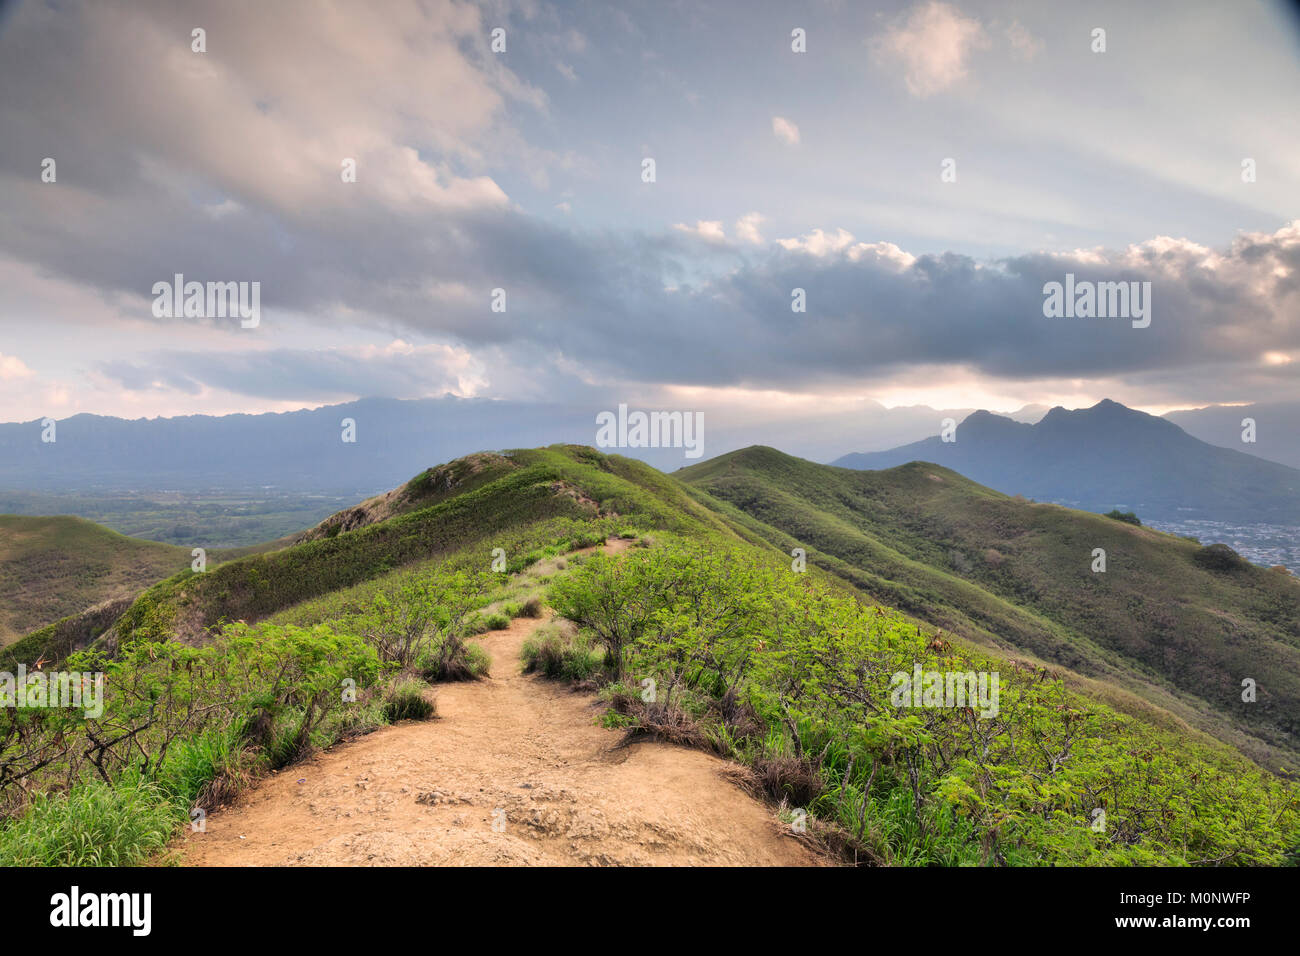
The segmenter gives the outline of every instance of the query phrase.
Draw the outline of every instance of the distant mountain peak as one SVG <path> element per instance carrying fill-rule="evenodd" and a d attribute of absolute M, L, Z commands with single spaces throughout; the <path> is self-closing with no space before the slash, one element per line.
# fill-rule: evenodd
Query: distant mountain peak
<path fill-rule="evenodd" d="M 1104 398 L 1092 406 L 1083 408 L 1069 409 L 1059 405 L 1052 408 L 1040 421 L 1039 425 L 1047 425 L 1066 421 L 1131 420 L 1150 419 L 1155 420 L 1156 417 L 1108 398 Z"/>
<path fill-rule="evenodd" d="M 1086 410 L 1088 412 L 1098 414 L 1151 417 L 1145 413 L 1131 408 L 1113 400 L 1105 398 Z"/>
<path fill-rule="evenodd" d="M 1173 422 L 1105 398 L 1089 408 L 1054 407 L 1036 424 L 1021 423 L 983 409 L 968 416 L 957 430 L 956 441 L 933 438 L 887 451 L 844 456 L 834 464 L 857 469 L 891 468 L 913 460 L 934 460 L 970 479 L 1003 492 L 1104 512 L 1121 502 L 1144 517 L 1174 520 L 1196 519 L 1253 523 L 1300 524 L 1300 472 L 1233 449 L 1210 445 L 1184 432 Z"/>
<path fill-rule="evenodd" d="M 978 431 L 982 433 L 993 432 L 1001 430 L 1014 430 L 1033 429 L 1034 425 L 1017 421 L 1004 415 L 981 409 L 972 413 L 963 420 L 958 431 L 964 430 L 968 435 L 972 431 Z"/>

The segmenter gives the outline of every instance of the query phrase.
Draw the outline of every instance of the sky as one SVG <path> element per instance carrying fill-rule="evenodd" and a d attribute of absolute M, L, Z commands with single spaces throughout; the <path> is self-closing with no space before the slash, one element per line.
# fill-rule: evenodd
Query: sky
<path fill-rule="evenodd" d="M 1153 412 L 1218 403 L 1300 400 L 1300 26 L 1283 3 L 776 2 L 414 2 L 29 0 L 0 7 L 0 422 L 98 412 L 127 418 L 288 410 L 367 397 L 458 396 L 702 410 L 733 423 L 848 415 L 874 405 L 1011 410 L 1030 403 L 1079 407 L 1107 397 Z M 228 317 L 156 317 L 153 287 L 179 273 L 189 282 L 259 282 L 261 312 L 255 328 Z M 1150 282 L 1151 321 L 1044 316 L 1045 283 Z"/>

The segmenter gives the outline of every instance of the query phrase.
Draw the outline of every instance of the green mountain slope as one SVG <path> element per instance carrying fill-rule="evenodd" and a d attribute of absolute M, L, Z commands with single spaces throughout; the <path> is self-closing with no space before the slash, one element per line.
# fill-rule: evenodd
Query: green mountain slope
<path fill-rule="evenodd" d="M 43 517 L 0 515 L 0 645 L 8 644 L 24 634 L 102 602 L 123 599 L 190 564 L 191 557 L 188 549 L 128 537 L 84 519 L 67 516 Z"/>
<path fill-rule="evenodd" d="M 228 561 L 197 575 L 188 569 L 142 593 L 108 636 L 110 642 L 166 634 L 191 642 L 200 640 L 208 628 L 223 620 L 257 621 L 299 602 L 363 582 L 399 567 L 435 558 L 555 519 L 586 520 L 634 512 L 657 527 L 719 529 L 726 525 L 671 479 L 635 460 L 607 457 L 580 447 L 557 446 L 547 449 L 514 451 L 507 456 L 477 456 L 422 473 L 401 489 L 332 517 L 285 548 Z"/>
<path fill-rule="evenodd" d="M 1300 524 L 1300 470 L 1245 453 L 1241 441 L 1232 449 L 1209 444 L 1189 435 L 1172 422 L 1104 399 L 1092 408 L 1069 410 L 1058 406 L 1032 426 L 981 409 L 962 420 L 950 442 L 936 436 L 885 451 L 844 455 L 832 464 L 849 468 L 879 470 L 915 461 L 937 462 L 992 488 L 1099 512 L 1118 506 L 1162 520 L 1207 519 L 1248 523 Z"/>
<path fill-rule="evenodd" d="M 786 814 L 806 809 L 813 831 L 858 860 L 893 865 L 976 864 L 1283 863 L 1300 850 L 1300 791 L 1153 703 L 1142 705 L 1112 677 L 1141 671 L 1103 629 L 1083 639 L 1045 599 L 1019 608 L 971 570 L 940 571 L 949 525 L 1000 528 L 999 559 L 981 556 L 988 568 L 1063 561 L 1077 544 L 1073 522 L 1115 550 L 1114 567 L 1127 567 L 1138 544 L 1194 558 L 1194 546 L 1102 518 L 1022 505 L 928 465 L 873 476 L 817 467 L 762 448 L 691 468 L 686 483 L 634 461 L 575 445 L 455 461 L 305 533 L 297 543 L 182 573 L 147 589 L 112 623 L 80 618 L 49 637 L 67 669 L 106 672 L 104 715 L 88 719 L 62 708 L 0 717 L 0 862 L 74 861 L 51 835 L 89 825 L 129 836 L 127 821 L 153 821 L 146 841 L 96 846 L 97 861 L 137 862 L 186 821 L 189 806 L 208 806 L 320 747 L 419 712 L 423 682 L 475 678 L 482 665 L 466 642 L 494 617 L 556 612 L 578 627 L 555 625 L 525 653 L 537 669 L 599 685 L 615 725 L 708 749 L 739 763 Z M 894 701 L 893 680 L 916 668 L 1001 675 L 1001 702 L 991 710 Z M 1015 640 L 1076 651 L 1106 678 L 1069 684 L 1004 659 Z M 811 550 L 807 574 L 793 569 L 781 521 L 795 527 Z M 950 641 L 913 618 L 948 616 L 969 641 Z M 611 534 L 635 539 L 638 546 L 612 555 L 585 552 Z M 1154 663 L 1147 688 L 1181 705 L 1178 688 L 1164 690 Z M 1085 582 L 1059 582 L 1063 602 Z M 1251 579 L 1261 594 L 1273 594 L 1271 579 Z M 351 679 L 355 701 L 337 691 Z M 1043 524 L 1022 529 L 1026 513 Z"/>
<path fill-rule="evenodd" d="M 1288 575 L 1261 569 L 1194 542 L 1100 516 L 1002 495 L 937 465 L 917 462 L 884 471 L 864 472 L 808 462 L 757 446 L 680 470 L 675 476 L 751 518 L 754 531 L 784 549 L 803 545 L 810 559 L 875 598 L 1009 657 L 1034 657 L 1106 684 L 1093 690 L 1124 689 L 1229 742 L 1269 765 L 1296 766 L 1300 743 L 1300 582 Z M 1259 700 L 1244 703 L 1242 681 L 1255 681 Z M 1094 548 L 1106 551 L 1106 572 L 1093 572 Z"/>

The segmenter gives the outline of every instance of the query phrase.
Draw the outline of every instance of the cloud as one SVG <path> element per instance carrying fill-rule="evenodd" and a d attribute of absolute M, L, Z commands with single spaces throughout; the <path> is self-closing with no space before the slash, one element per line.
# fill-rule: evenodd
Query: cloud
<path fill-rule="evenodd" d="M 648 214 L 626 215 L 579 156 L 529 144 L 514 123 L 558 128 L 559 143 L 580 123 L 568 115 L 553 125 L 548 97 L 510 71 L 523 61 L 519 31 L 511 30 L 511 58 L 485 52 L 486 24 L 475 8 L 452 2 L 397 3 L 386 17 L 329 14 L 306 2 L 222 4 L 211 8 L 208 55 L 188 51 L 194 9 L 157 2 L 67 2 L 16 7 L 0 41 L 0 302 L 6 306 L 6 349 L 81 402 L 78 361 L 143 410 L 198 408 L 212 390 L 266 397 L 264 403 L 492 390 L 544 381 L 542 393 L 596 382 L 792 390 L 871 383 L 1004 383 L 1124 381 L 1173 401 L 1250 400 L 1272 392 L 1298 398 L 1295 367 L 1265 356 L 1300 356 L 1300 226 L 1199 242 L 1156 234 L 1137 213 L 1111 232 L 1079 212 L 1071 246 L 1118 234 L 1111 247 L 974 258 L 952 247 L 1025 248 L 1020 238 L 995 243 L 995 213 L 922 227 L 901 214 L 877 217 L 873 198 L 777 190 L 768 209 L 787 238 L 764 241 L 760 213 L 687 223 L 686 217 L 754 193 L 701 153 L 701 180 L 626 192 L 654 197 Z M 985 30 L 943 3 L 914 7 L 887 30 L 879 53 L 897 63 L 919 95 L 958 83 Z M 178 271 L 195 280 L 260 280 L 264 321 L 257 330 L 153 319 L 149 289 Z M 1042 317 L 1042 286 L 1070 272 L 1080 278 L 1150 280 L 1155 294 L 1152 328 Z M 600 55 L 622 55 L 594 32 L 590 48 L 554 30 L 555 43 L 535 53 L 536 74 L 572 96 L 551 67 L 562 50 L 594 87 Z M 524 183 L 551 170 L 575 174 L 551 192 L 529 195 Z M 34 173 L 48 151 L 59 157 L 59 183 L 42 184 Z M 1035 222 L 1036 235 L 1077 213 L 1073 202 Z M 1214 238 L 1219 214 L 1179 231 Z M 340 182 L 341 157 L 358 158 L 358 182 Z M 806 289 L 808 313 L 790 312 L 790 291 Z M 490 311 L 492 289 L 507 289 L 508 313 Z M 715 86 L 702 86 L 707 104 L 727 105 Z M 75 298 L 49 292 L 46 280 L 77 290 Z"/>
<path fill-rule="evenodd" d="M 735 225 L 737 237 L 740 241 L 759 245 L 763 241 L 759 228 L 765 217 L 757 212 L 750 212 L 738 219 Z"/>
<path fill-rule="evenodd" d="M 846 249 L 854 240 L 852 234 L 841 228 L 833 235 L 828 235 L 819 228 L 801 237 L 781 239 L 776 240 L 779 245 L 790 251 L 798 251 L 814 256 L 826 256 Z"/>
<path fill-rule="evenodd" d="M 725 242 L 726 237 L 720 221 L 711 221 L 699 220 L 693 227 L 680 223 L 675 225 L 674 229 L 693 235 L 711 242 Z"/>
<path fill-rule="evenodd" d="M 967 77 L 969 58 L 974 50 L 988 48 L 988 36 L 979 21 L 965 16 L 953 5 L 935 0 L 916 5 L 873 42 L 876 53 L 885 62 L 897 65 L 901 69 L 908 91 L 919 97 L 927 97 L 948 89 Z"/>
<path fill-rule="evenodd" d="M 800 141 L 800 133 L 798 127 L 788 119 L 774 115 L 772 119 L 772 129 L 777 138 L 790 145 L 798 145 Z"/>
<path fill-rule="evenodd" d="M 888 241 L 863 242 L 845 229 L 823 229 L 743 250 L 721 240 L 721 223 L 706 220 L 658 234 L 592 232 L 530 218 L 516 211 L 470 220 L 441 257 L 399 253 L 406 234 L 381 257 L 356 249 L 376 271 L 356 273 L 343 259 L 329 293 L 371 311 L 410 342 L 438 338 L 450 345 L 189 352 L 119 360 L 98 369 L 128 389 L 223 390 L 278 400 L 327 401 L 369 395 L 498 394 L 509 376 L 548 373 L 550 399 L 590 382 L 795 390 L 891 383 L 898 389 L 959 380 L 980 382 L 987 392 L 1030 394 L 1029 382 L 1071 393 L 1088 391 L 1085 383 L 1119 382 L 1150 405 L 1298 398 L 1294 367 L 1264 356 L 1300 354 L 1300 219 L 1271 233 L 1243 233 L 1222 249 L 1163 235 L 1119 249 L 1090 249 L 1077 253 L 1038 252 L 987 260 L 954 253 L 916 254 Z M 1044 318 L 1042 287 L 1071 273 L 1080 280 L 1152 282 L 1152 326 L 1134 330 L 1126 320 Z M 305 314 L 323 291 L 309 283 L 290 281 L 276 293 Z M 488 291 L 504 282 L 510 311 L 491 313 Z M 793 288 L 806 290 L 807 313 L 789 311 Z M 435 283 L 443 283 L 437 306 L 431 305 Z"/>
<path fill-rule="evenodd" d="M 367 397 L 413 398 L 449 395 L 472 397 L 488 385 L 481 363 L 466 349 L 442 345 L 414 346 L 400 339 L 383 346 L 365 346 L 358 349 L 335 348 L 312 350 L 271 349 L 253 352 L 190 352 L 167 350 L 145 360 L 113 360 L 99 363 L 95 371 L 127 391 L 175 390 L 193 396 L 212 389 L 275 400 L 336 401 Z"/>
<path fill-rule="evenodd" d="M 564 43 L 569 51 L 576 54 L 584 53 L 587 48 L 588 42 L 586 35 L 575 29 L 569 29 L 563 36 Z"/>
<path fill-rule="evenodd" d="M 613 243 L 606 236 L 545 241 L 577 269 L 550 283 L 557 300 L 574 287 L 583 290 L 543 322 L 531 323 L 502 348 L 526 348 L 540 359 L 561 353 L 599 380 L 797 389 L 886 378 L 934 381 L 956 368 L 991 382 L 1122 380 L 1163 399 L 1241 400 L 1295 392 L 1294 374 L 1284 365 L 1268 365 L 1260 356 L 1300 350 L 1300 221 L 1271 233 L 1242 234 L 1225 249 L 1211 249 L 1183 239 L 1159 237 L 1118 250 L 1090 250 L 1084 255 L 1034 253 L 985 261 L 953 253 L 916 255 L 891 242 L 860 242 L 845 230 L 816 229 L 799 238 L 782 240 L 736 267 L 728 250 L 700 254 L 697 247 L 676 249 L 665 237 Z M 1148 329 L 1133 329 L 1126 320 L 1044 318 L 1043 286 L 1068 274 L 1085 281 L 1152 281 L 1153 319 Z M 789 312 L 793 288 L 806 289 L 807 313 Z"/>
<path fill-rule="evenodd" d="M 1004 32 L 1016 56 L 1026 60 L 1034 59 L 1042 50 L 1045 45 L 1018 21 L 1013 20 Z"/>
<path fill-rule="evenodd" d="M 444 1 L 392 3 L 381 17 L 324 12 L 309 0 L 284 0 L 268 6 L 239 2 L 204 7 L 200 16 L 208 37 L 207 53 L 194 53 L 189 46 L 197 11 L 161 0 L 72 2 L 55 8 L 34 4 L 17 10 L 2 37 L 6 96 L 0 102 L 0 123 L 10 148 L 0 148 L 0 171 L 31 181 L 28 142 L 79 172 L 67 184 L 70 190 L 111 201 L 138 186 L 167 191 L 188 202 L 205 194 L 216 211 L 233 202 L 302 222 L 337 216 L 363 198 L 402 213 L 418 207 L 461 208 L 504 203 L 504 192 L 482 170 L 485 155 L 499 144 L 501 121 L 510 102 L 544 110 L 546 95 L 522 81 L 486 49 L 487 30 L 476 7 Z M 357 183 L 343 183 L 339 170 L 345 157 L 357 161 Z"/>
<path fill-rule="evenodd" d="M 30 377 L 34 374 L 32 370 L 26 366 L 24 362 L 16 356 L 0 353 L 0 381 L 13 381 Z"/>
<path fill-rule="evenodd" d="M 818 228 L 801 237 L 775 240 L 783 249 L 823 258 L 841 253 L 849 262 L 869 261 L 896 269 L 906 269 L 916 262 L 916 257 L 904 251 L 893 242 L 857 242 L 852 234 L 841 228 L 831 235 Z"/>

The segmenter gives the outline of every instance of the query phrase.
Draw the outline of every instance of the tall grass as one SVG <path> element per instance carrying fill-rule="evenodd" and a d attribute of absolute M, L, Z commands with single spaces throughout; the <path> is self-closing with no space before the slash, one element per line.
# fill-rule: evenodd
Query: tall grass
<path fill-rule="evenodd" d="M 187 820 L 186 806 L 157 785 L 134 780 L 111 785 L 96 781 L 63 794 L 35 794 L 25 815 L 0 830 L 0 866 L 121 866 L 135 864 L 164 848 L 178 827 Z"/>

